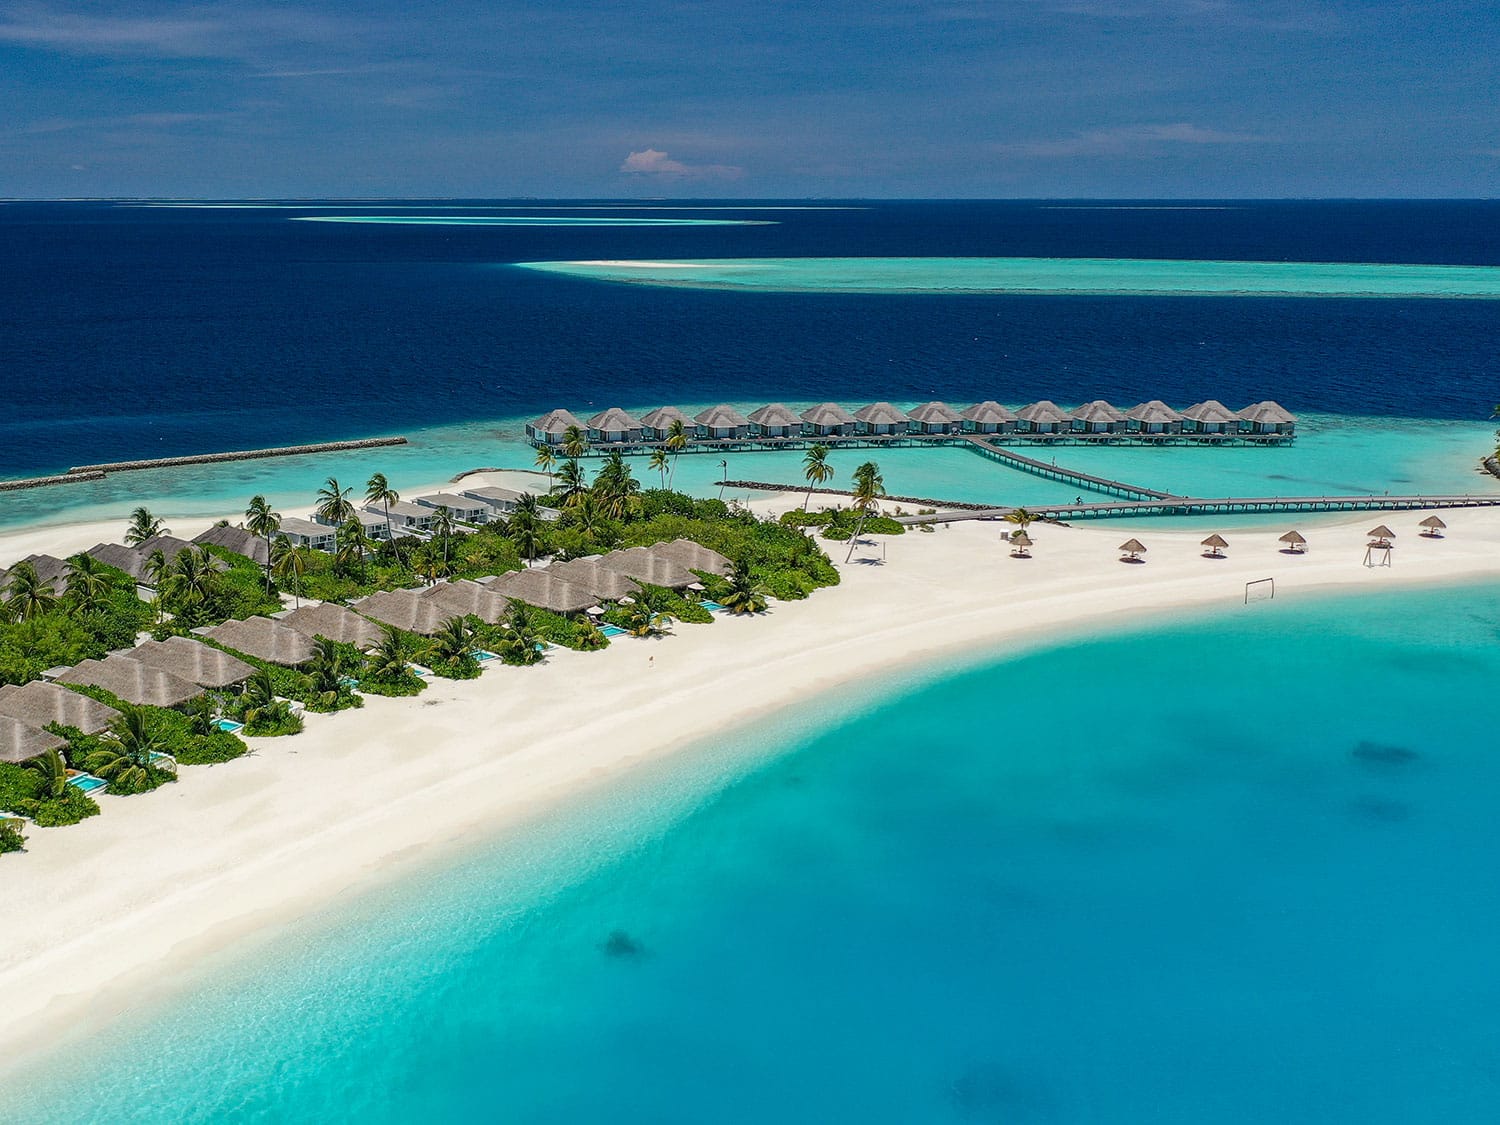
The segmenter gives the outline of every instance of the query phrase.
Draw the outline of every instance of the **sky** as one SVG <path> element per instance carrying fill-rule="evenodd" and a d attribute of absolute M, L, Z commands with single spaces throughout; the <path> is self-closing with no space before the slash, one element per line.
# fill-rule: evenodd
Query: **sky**
<path fill-rule="evenodd" d="M 399 0 L 0 2 L 0 196 L 18 198 L 143 196 L 180 198 L 433 197 L 1003 198 L 1008 197 L 1495 197 L 1500 179 L 1500 5 L 1490 0 L 824 0 L 773 3 L 748 0 L 446 0 L 430 6 Z"/>

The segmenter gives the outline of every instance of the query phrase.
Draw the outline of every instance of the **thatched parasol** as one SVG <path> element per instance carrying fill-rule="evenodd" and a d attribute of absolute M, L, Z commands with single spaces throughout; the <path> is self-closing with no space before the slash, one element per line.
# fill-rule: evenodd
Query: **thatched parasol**
<path fill-rule="evenodd" d="M 1139 555 L 1147 551 L 1147 547 L 1136 538 L 1130 538 L 1118 548 L 1124 556 L 1122 561 L 1144 561 L 1139 559 Z"/>
<path fill-rule="evenodd" d="M 1373 539 L 1380 540 L 1389 540 L 1394 538 L 1396 533 L 1385 525 L 1380 525 L 1366 533 Z"/>
<path fill-rule="evenodd" d="M 1298 531 L 1292 530 L 1279 537 L 1279 541 L 1288 545 L 1285 553 L 1301 554 L 1305 551 L 1307 540 Z"/>
<path fill-rule="evenodd" d="M 1442 538 L 1442 531 L 1447 527 L 1446 522 L 1436 515 L 1432 515 L 1420 521 L 1420 526 L 1426 529 L 1420 534 L 1429 538 Z"/>
<path fill-rule="evenodd" d="M 1023 529 L 1011 535 L 1010 540 L 1012 548 L 1011 557 L 1029 557 L 1029 548 L 1033 545 L 1033 541 Z"/>
<path fill-rule="evenodd" d="M 1228 542 L 1220 535 L 1216 533 L 1205 538 L 1200 545 L 1211 548 L 1206 557 L 1212 557 L 1217 558 L 1222 557 L 1222 550 L 1228 547 Z"/>

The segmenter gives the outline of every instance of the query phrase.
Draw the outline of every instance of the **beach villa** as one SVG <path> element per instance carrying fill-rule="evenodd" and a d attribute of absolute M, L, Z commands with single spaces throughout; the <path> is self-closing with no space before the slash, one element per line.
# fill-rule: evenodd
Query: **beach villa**
<path fill-rule="evenodd" d="M 127 703 L 152 705 L 167 708 L 177 707 L 202 694 L 203 688 L 168 671 L 125 655 L 110 654 L 103 660 L 87 659 L 55 676 L 55 683 L 100 687 Z"/>
<path fill-rule="evenodd" d="M 52 723 L 72 727 L 91 735 L 106 730 L 121 714 L 118 710 L 81 693 L 45 681 L 35 680 L 22 685 L 0 685 L 0 714 L 41 729 Z"/>
<path fill-rule="evenodd" d="M 182 636 L 171 636 L 162 641 L 147 640 L 126 654 L 131 658 L 205 689 L 223 690 L 238 685 L 255 673 L 254 667 L 220 649 L 196 639 Z"/>
<path fill-rule="evenodd" d="M 207 638 L 253 658 L 288 667 L 298 666 L 311 660 L 314 654 L 313 639 L 280 621 L 265 617 L 254 616 L 243 620 L 230 620 L 218 625 L 194 631 Z"/>
<path fill-rule="evenodd" d="M 35 727 L 4 714 L 0 714 L 0 762 L 18 764 L 29 760 L 54 749 L 60 750 L 67 746 L 66 740 L 52 733 Z"/>
<path fill-rule="evenodd" d="M 369 620 L 343 606 L 332 603 L 321 603 L 275 614 L 272 619 L 311 638 L 321 636 L 336 642 L 351 645 L 364 652 L 380 643 L 384 635 L 383 631 Z"/>
<path fill-rule="evenodd" d="M 262 566 L 266 565 L 270 551 L 264 537 L 254 535 L 243 528 L 226 525 L 215 525 L 194 537 L 192 542 L 198 545 L 209 545 L 216 546 L 247 558 Z"/>

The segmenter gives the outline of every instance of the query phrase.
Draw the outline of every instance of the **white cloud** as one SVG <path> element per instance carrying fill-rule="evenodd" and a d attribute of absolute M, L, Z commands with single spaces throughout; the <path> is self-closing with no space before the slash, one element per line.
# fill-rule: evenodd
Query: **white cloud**
<path fill-rule="evenodd" d="M 648 148 L 629 153 L 618 170 L 623 173 L 634 175 L 678 179 L 716 179 L 729 180 L 741 178 L 744 169 L 736 166 L 717 164 L 689 164 L 672 158 L 664 151 Z"/>
<path fill-rule="evenodd" d="M 1223 131 L 1185 123 L 1131 125 L 1084 131 L 1070 137 L 1037 141 L 996 144 L 993 150 L 1005 154 L 1035 157 L 1065 157 L 1089 155 L 1129 155 L 1140 152 L 1157 150 L 1164 145 L 1229 145 L 1267 142 L 1269 137 Z"/>

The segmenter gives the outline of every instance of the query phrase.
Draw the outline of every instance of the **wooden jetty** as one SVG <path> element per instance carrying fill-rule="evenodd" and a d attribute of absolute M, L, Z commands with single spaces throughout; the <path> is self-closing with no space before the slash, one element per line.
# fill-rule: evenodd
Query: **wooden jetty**
<path fill-rule="evenodd" d="M 1073 470 L 1007 450 L 996 448 L 982 438 L 970 436 L 965 439 L 978 453 L 1009 466 L 1053 481 L 1065 483 L 1107 495 L 1117 496 L 1131 500 L 1165 500 L 1173 498 L 1172 494 Z"/>

